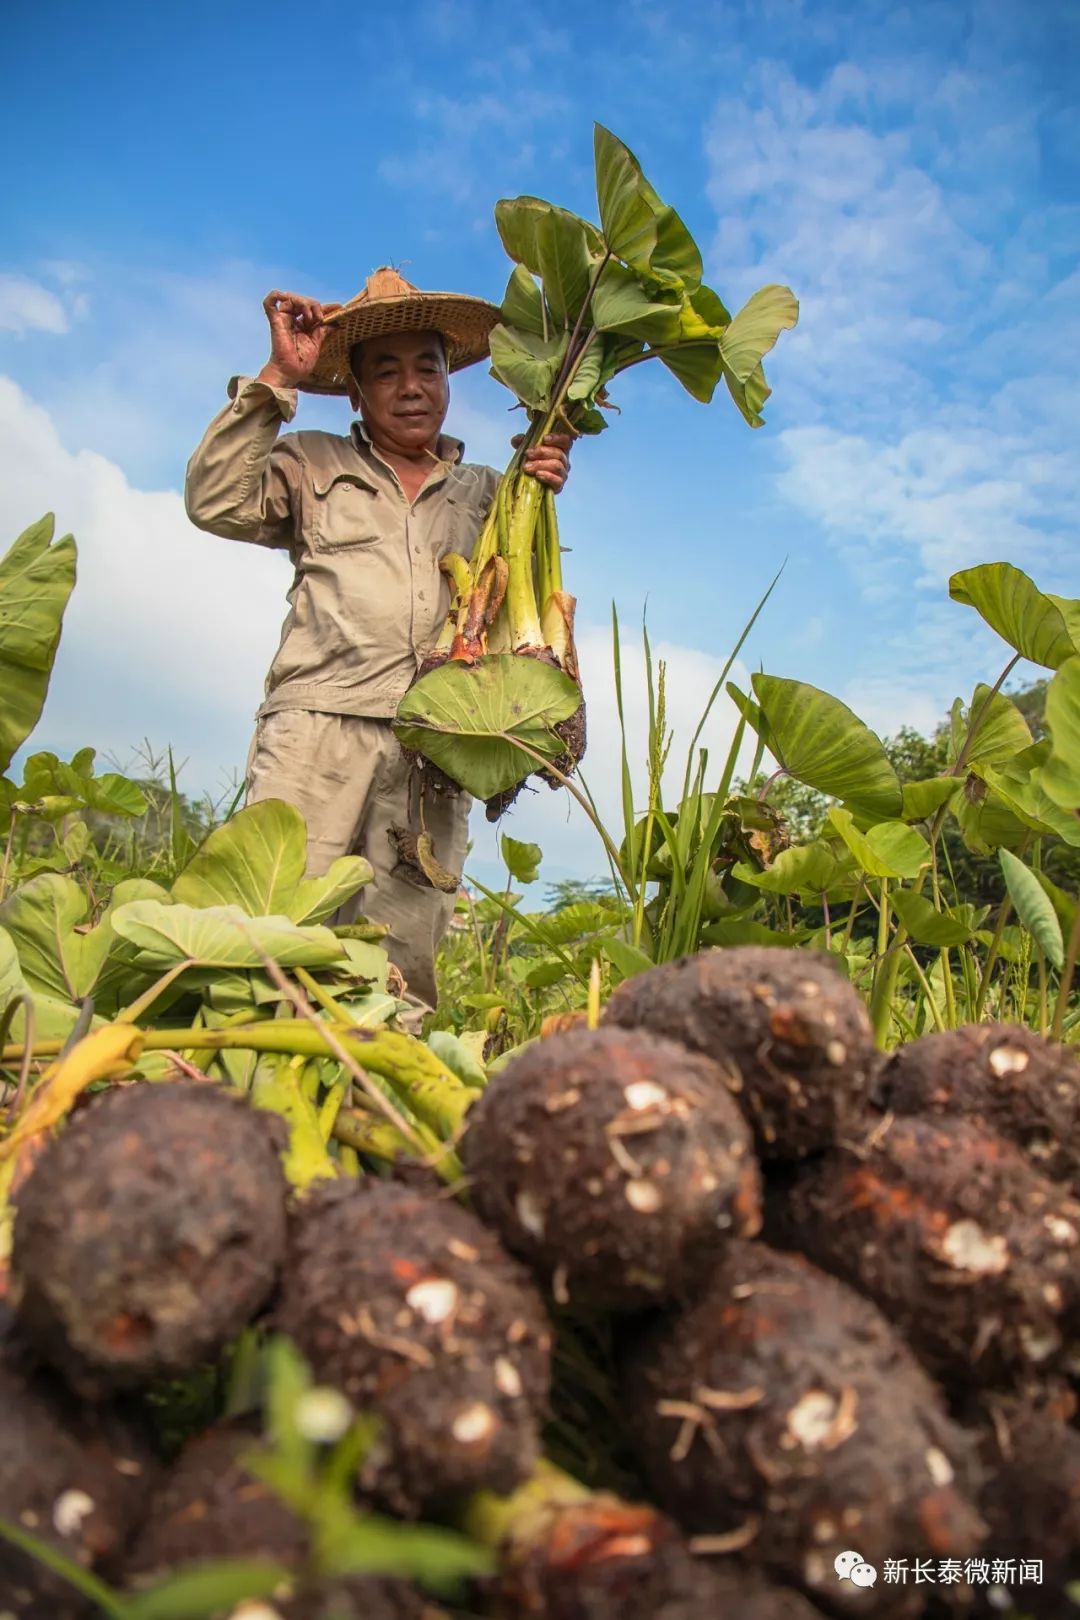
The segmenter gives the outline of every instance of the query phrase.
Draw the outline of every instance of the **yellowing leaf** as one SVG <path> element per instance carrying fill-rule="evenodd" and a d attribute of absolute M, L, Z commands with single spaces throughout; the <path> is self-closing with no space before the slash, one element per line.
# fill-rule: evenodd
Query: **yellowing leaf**
<path fill-rule="evenodd" d="M 112 1074 L 120 1064 L 134 1062 L 142 1048 L 145 1034 L 133 1025 L 110 1024 L 82 1038 L 68 1055 L 50 1066 L 32 1094 L 13 1131 L 0 1144 L 0 1161 L 8 1158 L 29 1138 L 55 1125 L 69 1110 L 79 1095 L 91 1084 Z"/>

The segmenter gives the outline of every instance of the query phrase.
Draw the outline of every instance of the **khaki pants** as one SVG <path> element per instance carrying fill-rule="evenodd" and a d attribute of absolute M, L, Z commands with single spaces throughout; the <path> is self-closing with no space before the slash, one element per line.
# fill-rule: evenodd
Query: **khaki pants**
<path fill-rule="evenodd" d="M 398 857 L 389 837 L 391 827 L 416 827 L 410 804 L 410 772 L 388 721 L 300 710 L 277 711 L 260 719 L 249 751 L 246 775 L 246 803 L 277 797 L 292 805 L 305 817 L 308 833 L 308 875 L 322 875 L 339 855 L 362 854 L 372 864 L 375 879 L 339 912 L 336 921 L 346 921 L 360 913 L 391 927 L 384 945 L 405 979 L 410 999 L 433 1008 L 437 1001 L 434 955 L 452 916 L 454 896 L 422 887 L 392 873 Z M 466 852 L 469 797 L 463 794 L 453 798 L 429 796 L 424 805 L 424 825 L 432 836 L 439 862 L 460 875 Z"/>

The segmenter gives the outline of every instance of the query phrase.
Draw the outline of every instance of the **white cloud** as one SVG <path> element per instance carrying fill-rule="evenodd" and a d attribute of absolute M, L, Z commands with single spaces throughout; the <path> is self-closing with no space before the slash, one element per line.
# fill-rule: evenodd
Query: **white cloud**
<path fill-rule="evenodd" d="M 67 751 L 87 743 L 123 757 L 146 736 L 157 749 L 171 743 L 180 758 L 191 758 L 184 784 L 193 789 L 214 788 L 243 762 L 251 722 L 280 629 L 291 572 L 282 556 L 212 538 L 189 525 L 179 492 L 134 489 L 118 466 L 93 451 L 69 452 L 61 442 L 49 416 L 8 379 L 0 377 L 0 436 L 6 446 L 7 470 L 0 492 L 0 549 L 48 509 L 56 512 L 59 533 L 74 532 L 78 547 L 78 581 L 67 611 L 56 669 L 39 735 Z"/>
<path fill-rule="evenodd" d="M 1065 525 L 1080 493 L 1080 472 L 1053 454 L 1040 455 L 1028 436 L 1001 433 L 990 428 L 937 425 L 905 434 L 897 442 L 877 441 L 825 427 L 790 428 L 778 440 L 788 464 L 779 481 L 780 491 L 823 525 L 870 597 L 916 587 L 938 590 L 952 572 L 981 562 L 1005 559 L 1029 568 L 1059 567 Z M 918 563 L 913 576 L 910 558 Z"/>
<path fill-rule="evenodd" d="M 62 334 L 69 330 L 68 311 L 56 294 L 38 282 L 19 274 L 0 274 L 0 330 L 19 335 L 35 331 Z"/>
<path fill-rule="evenodd" d="M 1075 519 L 1080 487 L 1074 440 L 1080 400 L 1073 359 L 1080 338 L 1074 253 L 1080 244 L 1080 211 L 1049 203 L 1039 157 L 1040 123 L 1053 109 L 996 60 L 992 79 L 980 64 L 975 43 L 936 61 L 927 46 L 894 42 L 875 57 L 855 16 L 842 49 L 858 53 L 810 84 L 779 63 L 760 64 L 745 75 L 743 94 L 721 99 L 709 129 L 710 194 L 719 215 L 712 260 L 718 282 L 744 296 L 762 281 L 789 281 L 802 300 L 800 324 L 765 365 L 778 389 L 772 412 L 792 424 L 779 433 L 778 492 L 814 523 L 849 571 L 867 608 L 864 624 L 852 626 L 862 672 L 842 694 L 865 719 L 889 732 L 905 722 L 929 727 L 973 675 L 999 670 L 1001 645 L 944 598 L 949 574 L 981 562 L 1006 559 L 1031 572 L 1045 588 L 1075 591 Z M 896 13 L 883 29 L 903 27 Z"/>

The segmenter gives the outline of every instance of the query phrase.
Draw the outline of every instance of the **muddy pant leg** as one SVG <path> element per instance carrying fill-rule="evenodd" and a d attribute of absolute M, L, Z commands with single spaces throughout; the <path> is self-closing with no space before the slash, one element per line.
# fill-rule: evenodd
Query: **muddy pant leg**
<path fill-rule="evenodd" d="M 437 1003 L 434 957 L 452 917 L 455 896 L 429 887 L 421 887 L 393 872 L 398 860 L 389 835 L 393 826 L 421 830 L 414 799 L 411 805 L 409 773 L 396 739 L 386 724 L 384 746 L 365 821 L 362 851 L 374 868 L 375 879 L 357 899 L 371 918 L 391 925 L 386 944 L 391 960 L 401 969 L 411 997 L 433 1009 Z M 429 796 L 424 805 L 424 826 L 433 838 L 438 862 L 460 878 L 465 856 L 470 799 L 465 794 L 452 798 Z"/>
<path fill-rule="evenodd" d="M 249 753 L 246 777 L 246 804 L 273 798 L 284 800 L 300 812 L 307 826 L 307 874 L 321 876 L 337 857 L 356 851 L 379 758 L 379 732 L 377 723 L 313 711 L 291 710 L 272 713 L 259 720 Z"/>

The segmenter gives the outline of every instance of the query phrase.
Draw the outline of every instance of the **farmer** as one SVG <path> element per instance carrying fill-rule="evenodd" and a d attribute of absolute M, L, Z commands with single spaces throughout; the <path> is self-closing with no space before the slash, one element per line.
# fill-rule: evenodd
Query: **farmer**
<path fill-rule="evenodd" d="M 233 377 L 227 405 L 212 422 L 187 468 L 185 500 L 191 522 L 216 535 L 287 550 L 295 570 L 279 649 L 269 672 L 246 767 L 246 803 L 277 797 L 296 807 L 308 825 L 308 873 L 321 876 L 339 856 L 359 852 L 371 862 L 375 876 L 356 901 L 368 916 L 391 927 L 386 944 L 417 1010 L 436 1005 L 434 953 L 452 915 L 453 897 L 426 884 L 418 868 L 400 860 L 396 836 L 417 829 L 415 788 L 389 722 L 446 617 L 450 593 L 438 560 L 453 551 L 468 559 L 499 479 L 494 468 L 463 462 L 463 443 L 441 433 L 449 402 L 448 374 L 484 358 L 498 309 L 477 297 L 419 291 L 386 267 L 345 307 L 273 290 L 263 302 L 271 330 L 271 356 L 256 378 Z M 442 866 L 460 875 L 466 848 L 469 798 L 464 794 L 424 798 L 423 821 Z M 344 436 L 313 429 L 279 436 L 297 409 L 297 391 L 346 395 L 359 417 Z M 554 435 L 529 454 L 525 468 L 558 492 L 567 478 L 569 439 Z"/>

